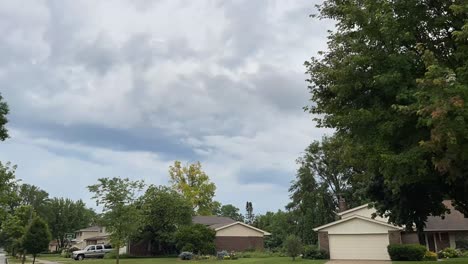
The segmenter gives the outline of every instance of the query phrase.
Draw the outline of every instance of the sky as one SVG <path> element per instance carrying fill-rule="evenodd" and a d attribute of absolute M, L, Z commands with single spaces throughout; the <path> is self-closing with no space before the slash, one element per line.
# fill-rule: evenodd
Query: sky
<path fill-rule="evenodd" d="M 318 1 L 286 0 L 179 1 L 175 0 L 157 1 L 148 0 L 120 1 L 69 0 L 33 1 L 8 0 L 0 4 L 0 92 L 11 108 L 8 127 L 11 138 L 0 144 L 0 161 L 19 165 L 16 174 L 23 182 L 36 185 L 49 192 L 50 196 L 80 199 L 94 206 L 86 187 L 103 177 L 125 177 L 144 180 L 147 184 L 168 185 L 168 168 L 176 159 L 186 163 L 199 161 L 217 187 L 215 199 L 224 204 L 233 204 L 244 210 L 246 200 L 253 202 L 254 214 L 283 209 L 289 200 L 288 189 L 297 169 L 295 161 L 313 140 L 318 140 L 331 131 L 316 127 L 311 115 L 302 110 L 309 103 L 304 62 L 321 50 L 326 50 L 327 32 L 335 25 L 330 21 L 310 18 Z"/>

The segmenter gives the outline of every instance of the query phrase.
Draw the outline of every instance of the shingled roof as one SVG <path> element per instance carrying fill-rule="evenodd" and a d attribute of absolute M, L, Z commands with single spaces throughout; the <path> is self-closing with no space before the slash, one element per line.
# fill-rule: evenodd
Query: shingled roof
<path fill-rule="evenodd" d="M 210 216 L 194 216 L 191 221 L 195 224 L 202 224 L 208 226 L 213 229 L 214 229 L 231 224 L 236 222 L 236 221 L 228 217 Z"/>
<path fill-rule="evenodd" d="M 425 231 L 461 231 L 468 230 L 468 219 L 460 212 L 453 207 L 450 200 L 446 200 L 442 203 L 450 210 L 450 214 L 446 214 L 444 218 L 440 217 L 428 217 L 426 225 Z"/>

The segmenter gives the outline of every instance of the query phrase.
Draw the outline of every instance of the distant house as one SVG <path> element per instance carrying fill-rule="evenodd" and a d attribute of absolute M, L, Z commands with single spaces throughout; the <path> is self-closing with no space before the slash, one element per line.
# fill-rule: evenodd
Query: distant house
<path fill-rule="evenodd" d="M 88 245 L 104 244 L 108 244 L 109 242 L 109 235 L 106 231 L 105 227 L 97 226 L 94 226 L 86 228 L 75 231 L 75 239 L 72 240 L 72 245 L 82 249 Z"/>
<path fill-rule="evenodd" d="M 254 250 L 264 250 L 264 237 L 272 234 L 262 230 L 261 230 L 245 223 L 236 221 L 228 217 L 208 216 L 195 216 L 192 220 L 193 223 L 198 224 L 203 224 L 216 231 L 215 245 L 217 250 L 237 251 Z"/>
<path fill-rule="evenodd" d="M 222 250 L 239 252 L 249 250 L 264 250 L 264 237 L 270 235 L 269 233 L 242 222 L 238 222 L 228 217 L 208 216 L 196 216 L 191 219 L 194 224 L 202 224 L 216 231 L 215 245 L 217 251 L 222 251 Z M 153 254 L 153 249 L 151 244 L 144 241 L 134 243 L 130 243 L 129 253 L 133 255 L 144 256 L 148 256 Z"/>
<path fill-rule="evenodd" d="M 49 252 L 57 252 L 59 249 L 59 244 L 57 240 L 54 240 L 50 241 L 48 249 Z"/>
<path fill-rule="evenodd" d="M 375 209 L 371 208 L 366 204 L 337 214 L 342 218 L 340 220 L 315 228 L 314 231 L 318 232 L 319 242 L 320 248 L 329 252 L 331 259 L 358 260 L 390 260 L 386 247 L 390 244 L 402 244 L 419 243 L 418 237 L 416 232 L 407 232 L 401 227 L 389 224 L 387 219 L 380 217 L 372 218 L 372 214 L 375 213 Z M 448 247 L 456 248 L 468 242 L 468 218 L 465 218 L 463 214 L 453 208 L 450 201 L 446 200 L 444 204 L 452 212 L 444 217 L 429 217 L 424 231 L 425 235 L 425 243 L 428 250 L 436 252 Z"/>

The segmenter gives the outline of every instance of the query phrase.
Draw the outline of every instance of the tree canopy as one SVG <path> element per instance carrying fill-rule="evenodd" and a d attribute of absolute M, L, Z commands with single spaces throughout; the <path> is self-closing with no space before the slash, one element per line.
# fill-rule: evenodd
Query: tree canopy
<path fill-rule="evenodd" d="M 335 129 L 338 136 L 352 143 L 353 152 L 363 167 L 363 179 L 369 198 L 374 202 L 379 214 L 387 214 L 393 222 L 410 226 L 414 223 L 420 231 L 428 215 L 440 215 L 446 212 L 442 202 L 444 197 L 451 197 L 462 212 L 468 213 L 468 167 L 467 108 L 465 102 L 468 98 L 468 62 L 467 58 L 468 12 L 463 0 L 445 1 L 429 1 L 415 0 L 387 1 L 353 0 L 349 1 L 327 0 L 319 8 L 319 17 L 336 21 L 336 30 L 329 34 L 328 50 L 305 64 L 308 69 L 312 104 L 307 109 L 314 114 L 319 125 Z"/>
<path fill-rule="evenodd" d="M 171 254 L 175 252 L 175 239 L 174 235 L 179 227 L 192 224 L 192 205 L 185 197 L 168 187 L 164 186 L 150 186 L 140 200 L 141 216 L 142 225 L 140 234 L 137 237 L 149 243 L 153 254 Z"/>
<path fill-rule="evenodd" d="M 6 125 L 8 121 L 7 116 L 9 112 L 9 108 L 7 103 L 3 100 L 3 98 L 0 93 L 0 141 L 4 141 L 5 140 L 9 137 L 7 127 L 6 129 Z"/>
<path fill-rule="evenodd" d="M 216 188 L 215 184 L 211 182 L 208 175 L 203 170 L 200 162 L 183 166 L 180 161 L 175 161 L 173 166 L 169 167 L 170 182 L 173 189 L 180 193 L 191 202 L 194 213 L 198 215 L 212 215 L 217 205 L 213 199 L 215 195 Z"/>
<path fill-rule="evenodd" d="M 48 227 L 45 221 L 38 217 L 35 217 L 31 222 L 31 224 L 27 227 L 26 231 L 22 240 L 23 246 L 26 252 L 33 255 L 33 264 L 34 264 L 37 254 L 47 250 L 49 243 L 51 239 L 51 235 Z"/>
<path fill-rule="evenodd" d="M 236 221 L 243 222 L 244 220 L 244 216 L 240 213 L 240 209 L 231 204 L 225 204 L 227 205 L 222 205 L 218 214 L 219 216 L 228 217 Z"/>
<path fill-rule="evenodd" d="M 142 190 L 144 186 L 143 181 L 132 181 L 127 178 L 115 178 L 102 178 L 98 179 L 98 183 L 94 185 L 88 186 L 89 191 L 94 193 L 93 199 L 95 199 L 97 204 L 102 206 L 103 213 L 102 222 L 110 234 L 110 240 L 112 244 L 117 250 L 126 243 L 129 238 L 134 235 L 140 225 L 140 218 L 138 214 L 139 212 L 135 204 L 138 192 Z M 119 264 L 119 254 L 116 254 L 116 263 Z"/>

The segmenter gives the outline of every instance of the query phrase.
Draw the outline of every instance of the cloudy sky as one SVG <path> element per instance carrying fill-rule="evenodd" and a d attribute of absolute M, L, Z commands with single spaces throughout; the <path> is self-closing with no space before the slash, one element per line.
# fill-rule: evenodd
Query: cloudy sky
<path fill-rule="evenodd" d="M 11 138 L 0 144 L 0 160 L 18 164 L 17 177 L 48 191 L 51 195 L 83 199 L 91 204 L 86 186 L 95 183 L 97 178 L 118 176 L 144 180 L 153 184 L 168 184 L 168 166 L 175 160 L 186 162 L 201 161 L 206 172 L 217 185 L 217 200 L 223 203 L 232 203 L 243 209 L 246 200 L 252 201 L 256 212 L 283 209 L 288 201 L 288 188 L 296 170 L 295 160 L 307 145 L 329 131 L 317 128 L 302 108 L 308 101 L 303 62 L 326 48 L 327 29 L 333 29 L 333 23 L 308 18 L 318 1 L 283 0 L 183 1 L 168 0 L 164 1 L 141 0 L 133 1 L 24 1 L 13 0 L 0 2 L 0 91 L 11 107 L 8 126 Z"/>

